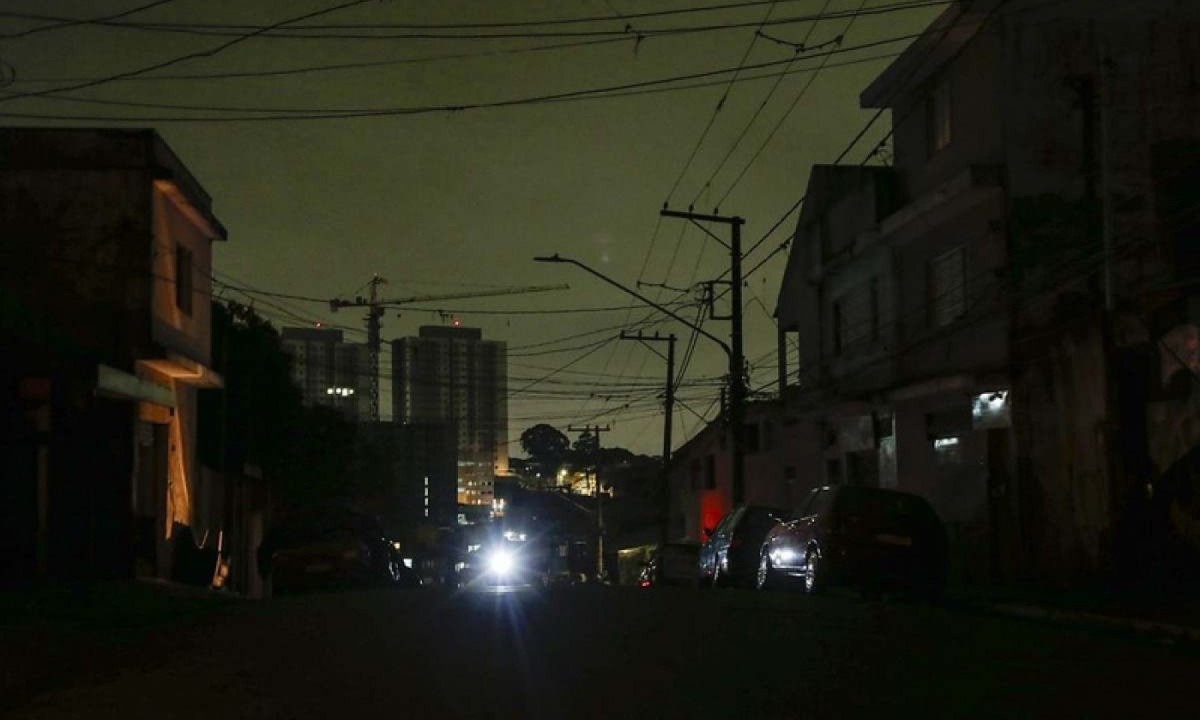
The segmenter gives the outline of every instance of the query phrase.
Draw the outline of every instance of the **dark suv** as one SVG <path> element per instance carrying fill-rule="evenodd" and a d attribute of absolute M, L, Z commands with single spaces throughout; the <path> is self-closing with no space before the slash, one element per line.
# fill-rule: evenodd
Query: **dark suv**
<path fill-rule="evenodd" d="M 894 588 L 908 589 L 926 597 L 935 597 L 943 590 L 946 578 L 948 557 L 946 533 L 940 520 L 928 502 L 916 495 L 890 490 L 852 486 L 835 486 L 814 489 L 792 520 L 779 523 L 766 534 L 758 559 L 755 583 L 758 588 L 765 588 L 789 578 L 800 579 L 806 592 L 818 592 L 829 585 L 849 585 L 872 591 Z"/>
<path fill-rule="evenodd" d="M 790 515 L 784 510 L 767 506 L 742 505 L 729 512 L 709 534 L 700 549 L 698 562 L 699 580 L 701 586 L 719 586 L 724 585 L 753 587 L 760 549 L 765 534 L 779 522 L 787 519 Z"/>

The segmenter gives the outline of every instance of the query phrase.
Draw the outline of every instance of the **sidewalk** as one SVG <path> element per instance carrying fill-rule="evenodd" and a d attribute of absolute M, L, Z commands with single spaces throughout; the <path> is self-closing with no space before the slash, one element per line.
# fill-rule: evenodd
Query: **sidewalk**
<path fill-rule="evenodd" d="M 49 687 L 57 686 L 95 665 L 95 657 L 117 657 L 132 663 L 139 662 L 137 648 L 154 640 L 157 630 L 181 624 L 195 624 L 242 606 L 244 599 L 230 593 L 157 581 L 130 581 L 89 586 L 40 588 L 0 593 L 0 715 L 27 697 Z"/>
<path fill-rule="evenodd" d="M 1011 617 L 1082 627 L 1098 628 L 1158 637 L 1165 640 L 1200 642 L 1200 597 L 1178 594 L 1140 595 L 1122 594 L 1110 591 L 1073 591 L 1018 587 L 982 588 L 963 588 L 947 591 L 948 604 Z"/>

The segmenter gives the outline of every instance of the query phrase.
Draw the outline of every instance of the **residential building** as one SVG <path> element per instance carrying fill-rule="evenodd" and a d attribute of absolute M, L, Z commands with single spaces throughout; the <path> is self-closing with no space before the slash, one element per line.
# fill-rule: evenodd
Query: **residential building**
<path fill-rule="evenodd" d="M 1193 278 L 1200 259 L 1193 200 L 1200 141 L 1195 115 L 1200 7 L 1172 0 L 1132 3 L 985 1 L 953 4 L 861 94 L 863 107 L 891 109 L 894 165 L 887 167 L 814 167 L 776 309 L 785 348 L 793 338 L 799 347 L 797 377 L 783 371 L 789 414 L 803 408 L 822 430 L 823 452 L 813 461 L 826 481 L 896 487 L 929 497 L 951 530 L 956 578 L 968 581 L 1031 578 L 1062 581 L 1090 578 L 1117 565 L 1146 504 L 1135 499 L 1197 449 L 1200 434 L 1156 435 L 1148 414 L 1195 427 L 1197 393 L 1163 391 L 1196 367 L 1197 303 Z"/>
<path fill-rule="evenodd" d="M 368 351 L 365 343 L 349 343 L 344 341 L 343 331 L 339 329 L 284 327 L 281 332 L 283 348 L 293 358 L 292 377 L 302 393 L 305 406 L 327 406 L 337 409 L 353 422 L 365 421 L 369 414 L 369 374 Z"/>
<path fill-rule="evenodd" d="M 193 524 L 205 494 L 196 452 L 198 390 L 223 385 L 210 359 L 211 247 L 228 236 L 212 212 L 211 198 L 158 134 L 151 130 L 54 128 L 0 128 L 0 224 L 6 229 L 0 265 L 0 345 L 5 348 L 0 370 L 0 477 L 0 577 L 4 583 L 62 579 L 89 579 L 172 574 L 172 538 Z"/>
<path fill-rule="evenodd" d="M 785 414 L 783 405 L 774 401 L 750 402 L 745 409 L 745 504 L 785 508 L 796 507 L 812 488 L 822 485 L 821 477 L 812 469 L 820 447 L 817 426 L 796 413 Z M 706 529 L 713 529 L 724 515 L 732 509 L 731 452 L 726 414 L 721 415 L 676 450 L 672 455 L 668 485 L 668 538 L 672 541 L 704 541 Z"/>
<path fill-rule="evenodd" d="M 446 423 L 455 429 L 458 446 L 458 502 L 462 505 L 488 509 L 493 505 L 495 476 L 508 474 L 507 369 L 505 343 L 483 340 L 481 331 L 477 328 L 422 326 L 417 336 L 393 340 L 393 417 L 395 423 Z"/>

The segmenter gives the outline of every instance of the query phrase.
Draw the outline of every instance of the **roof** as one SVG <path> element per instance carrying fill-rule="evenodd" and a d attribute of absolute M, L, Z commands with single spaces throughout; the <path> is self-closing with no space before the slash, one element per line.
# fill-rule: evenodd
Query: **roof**
<path fill-rule="evenodd" d="M 936 71 L 952 59 L 980 30 L 1005 0 L 959 0 L 949 6 L 927 29 L 860 94 L 860 105 L 864 108 L 892 108 L 899 98 L 925 83 Z"/>
<path fill-rule="evenodd" d="M 0 127 L 0 157 L 5 170 L 145 170 L 156 181 L 165 181 L 178 190 L 178 198 L 183 200 L 211 227 L 215 239 L 227 240 L 227 231 L 212 212 L 212 199 L 161 136 L 154 129 L 142 128 L 13 127 Z"/>

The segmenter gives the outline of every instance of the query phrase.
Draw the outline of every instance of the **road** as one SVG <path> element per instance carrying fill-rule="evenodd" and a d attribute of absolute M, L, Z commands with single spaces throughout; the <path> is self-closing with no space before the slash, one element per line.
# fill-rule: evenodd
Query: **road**
<path fill-rule="evenodd" d="M 218 611 L 164 619 L 136 631 L 98 628 L 50 637 L 63 661 L 0 702 L 0 715 L 24 718 L 677 718 L 831 718 L 864 717 L 992 718 L 1195 717 L 1197 704 L 1192 692 L 1200 675 L 1200 648 L 1118 633 L 1063 627 L 915 603 L 744 591 L 583 587 L 506 593 L 448 592 L 427 589 L 333 593 L 226 604 Z"/>

